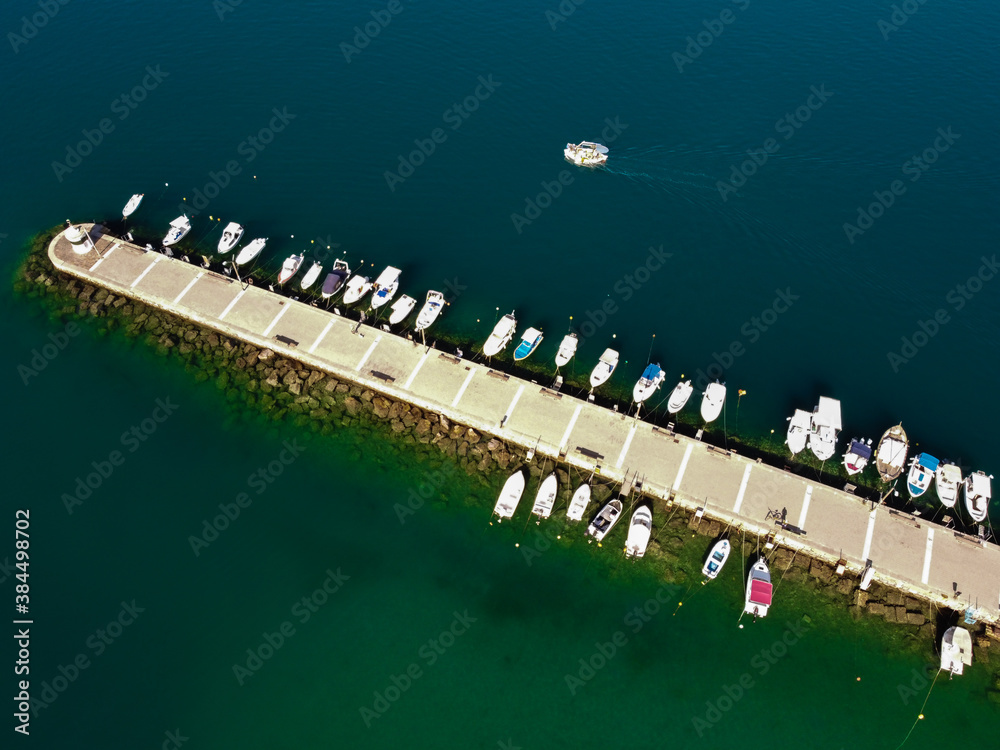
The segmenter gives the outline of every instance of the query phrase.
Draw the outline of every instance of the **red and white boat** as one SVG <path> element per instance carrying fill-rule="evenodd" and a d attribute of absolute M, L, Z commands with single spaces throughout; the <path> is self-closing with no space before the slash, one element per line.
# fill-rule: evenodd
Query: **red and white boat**
<path fill-rule="evenodd" d="M 772 593 L 773 589 L 767 564 L 762 556 L 750 570 L 746 588 L 746 599 L 744 612 L 755 617 L 765 617 L 772 602 Z"/>

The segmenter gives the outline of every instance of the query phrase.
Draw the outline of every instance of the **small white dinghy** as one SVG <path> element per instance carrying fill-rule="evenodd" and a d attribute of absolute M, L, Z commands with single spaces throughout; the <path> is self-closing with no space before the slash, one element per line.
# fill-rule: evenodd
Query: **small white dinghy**
<path fill-rule="evenodd" d="M 567 519 L 574 521 L 581 521 L 585 513 L 591 498 L 591 489 L 588 483 L 583 483 L 575 492 L 567 510 Z"/>
<path fill-rule="evenodd" d="M 631 519 L 625 550 L 626 557 L 637 559 L 644 556 L 651 534 L 652 514 L 649 508 L 644 505 L 636 508 Z"/>
<path fill-rule="evenodd" d="M 953 626 L 946 630 L 942 638 L 941 653 L 941 669 L 955 675 L 963 675 L 964 666 L 971 666 L 973 656 L 971 635 L 968 630 L 957 626 Z"/>
<path fill-rule="evenodd" d="M 343 299 L 344 304 L 353 304 L 357 302 L 369 292 L 372 287 L 372 283 L 368 277 L 359 274 L 351 278 L 347 283 Z"/>
<path fill-rule="evenodd" d="M 398 290 L 400 269 L 388 266 L 377 278 L 373 286 L 373 293 L 370 305 L 373 310 L 383 306 L 392 299 Z"/>
<path fill-rule="evenodd" d="M 608 347 L 601 356 L 597 365 L 592 372 L 590 378 L 591 390 L 595 389 L 604 383 L 610 378 L 618 364 L 619 358 L 618 352 Z"/>
<path fill-rule="evenodd" d="M 483 353 L 488 357 L 494 356 L 504 349 L 510 342 L 514 334 L 516 327 L 516 320 L 512 312 L 503 316 L 496 325 L 483 347 Z"/>
<path fill-rule="evenodd" d="M 525 479 L 524 474 L 520 469 L 508 478 L 500 494 L 493 511 L 500 519 L 512 517 L 519 502 L 525 488 Z"/>
<path fill-rule="evenodd" d="M 427 293 L 425 302 L 418 315 L 415 327 L 415 331 L 422 331 L 429 327 L 437 318 L 441 312 L 445 301 L 443 293 L 432 290 Z"/>
<path fill-rule="evenodd" d="M 170 222 L 170 229 L 165 236 L 162 243 L 165 248 L 176 244 L 188 234 L 192 227 L 187 215 L 183 215 Z"/>
<path fill-rule="evenodd" d="M 531 513 L 542 518 L 548 518 L 551 514 L 555 501 L 558 490 L 558 483 L 555 472 L 551 472 L 542 482 L 537 492 L 534 504 L 532 508 Z"/>
<path fill-rule="evenodd" d="M 752 567 L 748 576 L 746 591 L 746 600 L 744 612 L 755 617 L 766 617 L 772 601 L 772 586 L 768 566 L 762 556 Z"/>
<path fill-rule="evenodd" d="M 843 463 L 848 475 L 852 476 L 861 472 L 868 465 L 873 453 L 872 444 L 872 440 L 852 439 L 848 449 L 843 458 Z"/>
<path fill-rule="evenodd" d="M 788 418 L 789 424 L 785 441 L 788 446 L 790 451 L 793 456 L 805 449 L 808 437 L 812 428 L 812 414 L 802 409 L 796 409 L 792 417 Z"/>
<path fill-rule="evenodd" d="M 389 323 L 393 325 L 400 323 L 408 317 L 415 307 L 416 299 L 404 294 L 401 298 L 396 301 L 391 307 L 392 313 L 389 319 Z"/>
<path fill-rule="evenodd" d="M 321 299 L 328 299 L 344 288 L 345 284 L 351 273 L 349 266 L 344 260 L 336 259 L 331 270 L 327 275 L 322 286 L 321 293 Z"/>
<path fill-rule="evenodd" d="M 943 506 L 949 508 L 953 508 L 957 501 L 960 487 L 963 483 L 961 470 L 957 465 L 947 462 L 940 462 L 935 473 L 935 490 Z"/>
<path fill-rule="evenodd" d="M 709 384 L 704 393 L 701 408 L 701 416 L 705 423 L 710 423 L 716 419 L 721 413 L 725 402 L 726 392 L 726 386 L 717 382 Z"/>
<path fill-rule="evenodd" d="M 286 259 L 278 276 L 278 281 L 279 285 L 285 283 L 295 275 L 299 269 L 305 257 L 300 254 L 293 254 Z"/>
<path fill-rule="evenodd" d="M 693 392 L 693 386 L 691 380 L 679 382 L 672 391 L 668 403 L 668 413 L 677 413 L 685 406 Z"/>
<path fill-rule="evenodd" d="M 122 215 L 123 219 L 127 218 L 137 210 L 145 194 L 133 194 L 123 209 Z"/>
<path fill-rule="evenodd" d="M 314 261 L 304 276 L 300 284 L 300 288 L 304 291 L 310 288 L 318 279 L 322 269 L 321 263 Z"/>
<path fill-rule="evenodd" d="M 599 542 L 609 533 L 622 513 L 623 507 L 622 502 L 616 498 L 607 503 L 589 525 L 586 534 L 591 536 Z"/>
<path fill-rule="evenodd" d="M 230 222 L 224 229 L 218 244 L 217 249 L 219 254 L 226 254 L 234 249 L 244 234 L 244 227 L 234 222 Z"/>
<path fill-rule="evenodd" d="M 561 367 L 568 363 L 575 353 L 578 345 L 578 336 L 574 333 L 570 333 L 563 338 L 555 358 L 555 363 L 557 367 Z"/>
<path fill-rule="evenodd" d="M 702 570 L 702 574 L 709 580 L 716 578 L 721 571 L 727 560 L 731 551 L 731 547 L 730 542 L 726 539 L 722 539 L 714 544 L 710 551 Z"/>
<path fill-rule="evenodd" d="M 658 364 L 650 363 L 647 366 L 633 388 L 633 402 L 641 404 L 651 396 L 661 385 L 666 375 Z"/>
<path fill-rule="evenodd" d="M 235 261 L 237 265 L 242 265 L 252 260 L 258 256 L 265 246 L 268 238 L 256 238 L 246 245 L 237 255 Z"/>
<path fill-rule="evenodd" d="M 974 522 L 981 523 L 986 520 L 991 494 L 991 483 L 992 475 L 987 476 L 984 472 L 979 471 L 966 477 L 963 483 L 963 493 L 966 509 Z"/>

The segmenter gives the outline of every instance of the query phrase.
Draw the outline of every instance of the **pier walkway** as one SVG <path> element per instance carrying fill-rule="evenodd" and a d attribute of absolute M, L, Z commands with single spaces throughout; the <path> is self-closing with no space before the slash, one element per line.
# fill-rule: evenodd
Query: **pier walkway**
<path fill-rule="evenodd" d="M 61 232 L 47 250 L 53 266 L 82 280 L 291 358 L 479 430 L 621 483 L 636 474 L 644 492 L 758 534 L 774 534 L 774 542 L 831 563 L 845 561 L 847 569 L 857 574 L 872 560 L 876 580 L 955 610 L 974 609 L 977 620 L 1000 624 L 1000 547 L 970 536 L 746 458 L 515 377 L 314 307 L 185 262 L 101 234 L 101 226 L 86 225 L 97 248 L 80 255 Z"/>

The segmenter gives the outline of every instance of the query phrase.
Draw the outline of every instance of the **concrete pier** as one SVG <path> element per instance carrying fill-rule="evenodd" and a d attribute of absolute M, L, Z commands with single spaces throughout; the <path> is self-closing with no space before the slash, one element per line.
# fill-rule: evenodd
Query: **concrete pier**
<path fill-rule="evenodd" d="M 101 226 L 85 225 L 96 246 L 81 254 L 61 232 L 47 250 L 54 267 L 87 282 L 303 363 L 508 441 L 622 483 L 635 474 L 644 493 L 760 535 L 773 535 L 773 542 L 859 573 L 870 559 L 879 582 L 956 610 L 974 609 L 976 620 L 1000 625 L 1000 547 L 976 538 L 783 471 L 515 377 L 297 301 L 102 234 Z"/>

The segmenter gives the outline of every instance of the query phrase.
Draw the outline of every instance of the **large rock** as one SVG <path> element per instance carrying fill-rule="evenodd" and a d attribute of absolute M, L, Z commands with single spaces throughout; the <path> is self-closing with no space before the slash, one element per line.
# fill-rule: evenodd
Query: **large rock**
<path fill-rule="evenodd" d="M 258 354 L 258 360 L 262 362 L 266 362 L 272 359 L 276 355 L 273 351 L 268 348 L 261 350 Z M 216 343 L 212 345 L 217 345 L 218 341 L 218 337 L 216 337 Z M 210 344 L 211 342 L 211 336 L 210 338 Z"/>
<path fill-rule="evenodd" d="M 392 405 L 390 401 L 384 397 L 378 396 L 372 400 L 373 409 L 376 416 L 381 419 L 389 418 Z"/>
<path fill-rule="evenodd" d="M 431 422 L 427 419 L 420 419 L 416 424 L 415 429 L 416 435 L 421 436 L 428 435 L 431 429 Z"/>
<path fill-rule="evenodd" d="M 408 413 L 409 410 L 406 404 L 396 401 L 398 402 L 392 402 L 388 414 L 389 418 L 394 420 L 400 418 L 404 413 Z"/>
<path fill-rule="evenodd" d="M 492 453 L 498 450 L 502 446 L 502 442 L 496 438 L 492 438 L 487 444 L 487 449 Z"/>
<path fill-rule="evenodd" d="M 344 400 L 344 406 L 350 416 L 355 416 L 361 411 L 361 402 L 350 396 Z"/>
<path fill-rule="evenodd" d="M 922 626 L 926 621 L 924 615 L 918 612 L 906 612 L 906 622 L 911 625 Z"/>
<path fill-rule="evenodd" d="M 449 436 L 453 439 L 457 440 L 463 437 L 467 429 L 460 425 L 456 424 L 451 427 Z"/>

